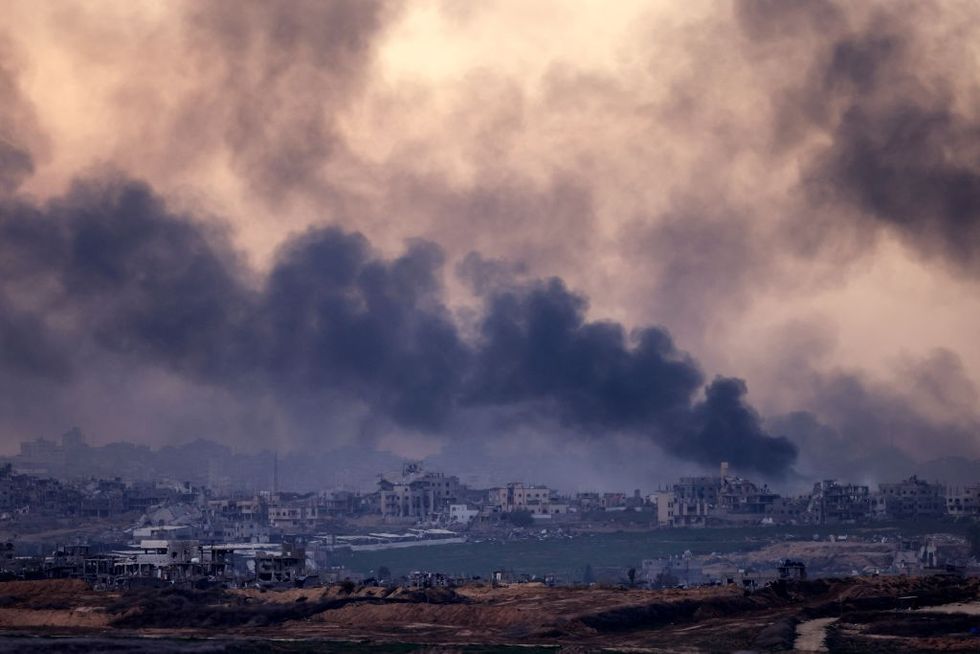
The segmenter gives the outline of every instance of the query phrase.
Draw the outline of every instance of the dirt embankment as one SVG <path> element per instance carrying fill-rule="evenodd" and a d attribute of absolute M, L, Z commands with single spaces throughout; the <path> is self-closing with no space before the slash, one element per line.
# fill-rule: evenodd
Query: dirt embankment
<path fill-rule="evenodd" d="M 892 564 L 896 550 L 896 544 L 858 541 L 824 541 L 775 543 L 741 556 L 739 560 L 744 564 L 771 567 L 776 563 L 786 559 L 806 561 L 810 571 L 862 571 L 869 568 L 886 569 Z"/>
<path fill-rule="evenodd" d="M 859 643 L 860 639 L 911 638 L 880 616 L 893 615 L 900 597 L 915 595 L 922 606 L 974 600 L 980 590 L 980 580 L 939 577 L 916 578 L 880 577 L 782 583 L 747 595 L 734 586 L 684 590 L 651 591 L 616 588 L 551 588 L 531 584 L 500 588 L 472 586 L 456 590 L 444 589 L 414 590 L 340 586 L 278 591 L 158 588 L 120 593 L 94 593 L 78 581 L 9 582 L 0 587 L 0 630 L 77 633 L 84 630 L 128 634 L 227 636 L 231 638 L 275 638 L 391 641 L 420 643 L 557 644 L 593 647 L 663 647 L 673 651 L 682 645 L 697 651 L 740 649 L 775 650 L 792 646 L 797 623 L 828 617 L 840 618 L 827 631 L 827 643 Z M 961 630 L 970 621 L 942 614 L 925 615 L 921 620 L 928 638 L 937 639 L 946 627 Z"/>
<path fill-rule="evenodd" d="M 105 628 L 110 620 L 104 609 L 104 603 L 111 595 L 94 593 L 85 581 L 66 579 L 62 580 L 14 581 L 0 583 L 0 629 L 49 628 L 86 629 Z"/>

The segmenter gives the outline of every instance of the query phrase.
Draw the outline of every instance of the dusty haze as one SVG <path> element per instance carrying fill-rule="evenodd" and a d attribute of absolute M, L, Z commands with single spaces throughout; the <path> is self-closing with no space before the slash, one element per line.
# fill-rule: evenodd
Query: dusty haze
<path fill-rule="evenodd" d="M 471 442 L 502 458 L 556 461 L 558 471 L 615 485 L 619 468 L 635 483 L 714 466 L 723 457 L 747 473 L 785 480 L 844 473 L 864 482 L 891 469 L 869 470 L 875 460 L 918 462 L 946 456 L 977 457 L 980 294 L 980 106 L 976 76 L 979 12 L 974 2 L 901 3 L 746 2 L 357 2 L 9 2 L 0 43 L 0 442 L 11 453 L 21 439 L 53 435 L 77 423 L 97 442 L 124 440 L 159 445 L 207 437 L 242 448 L 323 449 L 351 445 L 462 462 Z"/>

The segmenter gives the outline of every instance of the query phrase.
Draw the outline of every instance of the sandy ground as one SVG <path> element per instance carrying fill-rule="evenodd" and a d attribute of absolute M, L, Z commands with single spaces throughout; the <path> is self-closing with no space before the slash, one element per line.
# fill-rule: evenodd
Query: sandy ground
<path fill-rule="evenodd" d="M 826 631 L 828 626 L 837 620 L 837 618 L 818 618 L 800 623 L 796 628 L 797 637 L 794 646 L 794 650 L 802 652 L 824 652 L 828 651 L 826 644 Z"/>
<path fill-rule="evenodd" d="M 57 627 L 95 629 L 109 627 L 110 617 L 104 611 L 94 608 L 81 607 L 76 609 L 62 610 L 1 609 L 0 610 L 0 629 L 19 629 L 35 627 Z"/>
<path fill-rule="evenodd" d="M 825 635 L 844 633 L 860 652 L 867 643 L 913 642 L 919 651 L 980 651 L 980 641 L 969 641 L 960 618 L 949 618 L 941 613 L 980 612 L 980 579 L 879 577 L 789 583 L 747 594 L 735 586 L 659 591 L 618 588 L 553 588 L 532 584 L 496 588 L 481 586 L 426 591 L 364 587 L 351 592 L 341 586 L 261 592 L 257 590 L 209 591 L 169 588 L 118 593 L 94 592 L 80 581 L 62 580 L 0 583 L 0 637 L 17 634 L 115 637 L 193 638 L 311 642 L 429 643 L 447 647 L 476 643 L 487 645 L 556 645 L 575 651 L 642 648 L 648 651 L 765 651 L 795 648 L 799 651 L 826 651 Z M 914 593 L 923 605 L 935 605 L 932 614 L 921 612 L 929 640 L 900 633 L 904 617 L 894 614 L 897 598 Z M 945 620 L 956 633 L 937 632 L 937 620 Z"/>

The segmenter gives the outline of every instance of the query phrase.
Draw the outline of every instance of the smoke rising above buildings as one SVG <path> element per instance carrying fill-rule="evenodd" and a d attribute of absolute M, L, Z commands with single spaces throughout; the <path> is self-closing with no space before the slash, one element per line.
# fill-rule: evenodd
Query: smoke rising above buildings
<path fill-rule="evenodd" d="M 522 407 L 551 420 L 568 434 L 632 433 L 646 435 L 676 456 L 707 464 L 723 458 L 742 468 L 779 475 L 793 463 L 796 449 L 786 440 L 765 433 L 757 413 L 745 402 L 746 386 L 740 379 L 718 378 L 707 385 L 695 359 L 678 349 L 666 329 L 649 327 L 630 334 L 618 323 L 586 320 L 587 301 L 555 277 L 490 290 L 473 339 L 464 338 L 442 296 L 443 251 L 432 242 L 411 241 L 402 254 L 387 260 L 362 236 L 332 227 L 312 229 L 286 242 L 267 276 L 253 289 L 234 249 L 189 217 L 174 215 L 146 184 L 120 178 L 79 182 L 68 195 L 41 207 L 15 200 L 3 206 L 0 223 L 6 317 L 0 333 L 7 355 L 5 374 L 49 379 L 57 386 L 87 373 L 78 353 L 119 358 L 133 366 L 159 367 L 196 382 L 281 398 L 284 404 L 297 395 L 349 397 L 366 404 L 371 414 L 404 429 L 442 431 L 451 415 L 471 409 Z"/>
<path fill-rule="evenodd" d="M 76 7 L 13 2 L 0 48 L 0 197 L 4 197 L 0 270 L 0 436 L 4 445 L 78 423 L 88 432 L 160 445 L 197 436 L 221 438 L 247 448 L 275 440 L 285 447 L 356 440 L 374 448 L 422 441 L 427 451 L 463 433 L 479 439 L 505 426 L 554 434 L 555 445 L 587 443 L 602 457 L 630 456 L 605 435 L 643 436 L 673 456 L 714 466 L 724 457 L 756 471 L 817 470 L 834 442 L 861 458 L 890 447 L 908 459 L 979 455 L 976 403 L 967 399 L 980 369 L 975 333 L 978 229 L 976 84 L 971 69 L 979 22 L 975 3 L 708 2 L 564 5 L 350 2 L 178 2 L 154 9 L 109 2 Z M 947 353 L 922 381 L 895 360 L 922 360 L 938 350 Z M 827 338 L 780 347 L 780 336 L 801 326 L 826 331 Z M 107 412 L 108 397 L 128 399 Z"/>

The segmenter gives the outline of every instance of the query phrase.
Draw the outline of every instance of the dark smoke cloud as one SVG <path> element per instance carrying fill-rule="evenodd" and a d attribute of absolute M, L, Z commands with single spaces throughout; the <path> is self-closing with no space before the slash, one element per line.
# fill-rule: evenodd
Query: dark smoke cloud
<path fill-rule="evenodd" d="M 586 321 L 586 299 L 569 291 L 560 279 L 488 286 L 476 338 L 465 338 L 445 305 L 440 281 L 444 254 L 434 243 L 411 241 L 403 254 L 389 260 L 378 256 L 364 237 L 334 228 L 315 228 L 286 242 L 266 279 L 254 284 L 221 233 L 169 211 L 147 185 L 118 179 L 78 183 L 69 194 L 42 207 L 20 202 L 4 203 L 0 217 L 0 288 L 4 302 L 2 376 L 85 376 L 86 370 L 75 352 L 102 353 L 135 365 L 161 368 L 186 379 L 238 392 L 271 395 L 288 410 L 294 397 L 350 397 L 396 427 L 432 432 L 444 429 L 450 417 L 467 411 L 524 407 L 576 434 L 643 433 L 672 454 L 712 466 L 724 458 L 738 468 L 779 476 L 794 462 L 795 449 L 786 439 L 770 437 L 745 399 L 746 387 L 739 379 L 717 378 L 700 399 L 704 378 L 693 358 L 677 349 L 666 330 L 647 327 L 629 335 L 618 323 Z"/>
<path fill-rule="evenodd" d="M 11 193 L 27 178 L 34 172 L 36 155 L 45 151 L 46 142 L 39 130 L 33 107 L 21 90 L 19 84 L 20 67 L 17 54 L 3 33 L 0 33 L 0 195 Z"/>
<path fill-rule="evenodd" d="M 922 358 L 902 361 L 888 380 L 880 380 L 858 371 L 837 369 L 824 372 L 803 367 L 795 370 L 796 381 L 807 386 L 808 409 L 773 418 L 768 423 L 769 427 L 788 436 L 801 450 L 800 473 L 806 476 L 885 480 L 914 473 L 921 462 L 955 456 L 967 462 L 980 454 L 976 441 L 980 433 L 980 420 L 975 411 L 977 390 L 966 374 L 959 357 L 947 350 L 939 349 Z"/>
<path fill-rule="evenodd" d="M 60 350 L 59 345 L 51 340 L 46 334 L 41 320 L 36 316 L 29 313 L 15 310 L 4 297 L 0 297 L 0 368 L 4 375 L 25 375 L 62 380 L 66 378 L 69 372 L 66 354 Z"/>
<path fill-rule="evenodd" d="M 281 202 L 296 191 L 331 187 L 323 167 L 333 158 L 344 153 L 346 147 L 336 128 L 336 116 L 357 94 L 367 74 L 379 36 L 394 11 L 385 0 L 284 1 L 224 1 L 196 3 L 188 18 L 186 47 L 203 74 L 199 85 L 185 97 L 166 138 L 178 148 L 174 164 L 183 165 L 194 150 L 205 153 L 207 144 L 227 150 L 235 170 L 259 196 L 273 203 Z"/>
<path fill-rule="evenodd" d="M 364 238 L 334 229 L 314 230 L 289 244 L 273 270 L 258 319 L 265 331 L 260 340 L 271 344 L 265 365 L 278 378 L 300 386 L 326 387 L 345 386 L 359 396 L 370 398 L 375 409 L 387 413 L 398 423 L 413 428 L 433 429 L 442 425 L 451 408 L 469 357 L 441 300 L 438 273 L 443 263 L 443 253 L 431 242 L 413 242 L 406 253 L 390 262 L 376 259 Z"/>
<path fill-rule="evenodd" d="M 938 27 L 955 9 L 954 4 L 885 3 L 865 12 L 828 2 L 759 2 L 737 3 L 739 23 L 746 35 L 766 45 L 800 51 L 809 62 L 802 84 L 784 83 L 774 89 L 782 140 L 798 143 L 816 133 L 829 144 L 808 152 L 803 168 L 803 187 L 815 213 L 803 212 L 801 218 L 827 228 L 882 227 L 892 231 L 919 254 L 946 262 L 972 276 L 980 270 L 980 116 L 970 98 L 973 81 L 964 80 L 962 62 L 971 60 L 970 41 L 923 28 Z"/>

